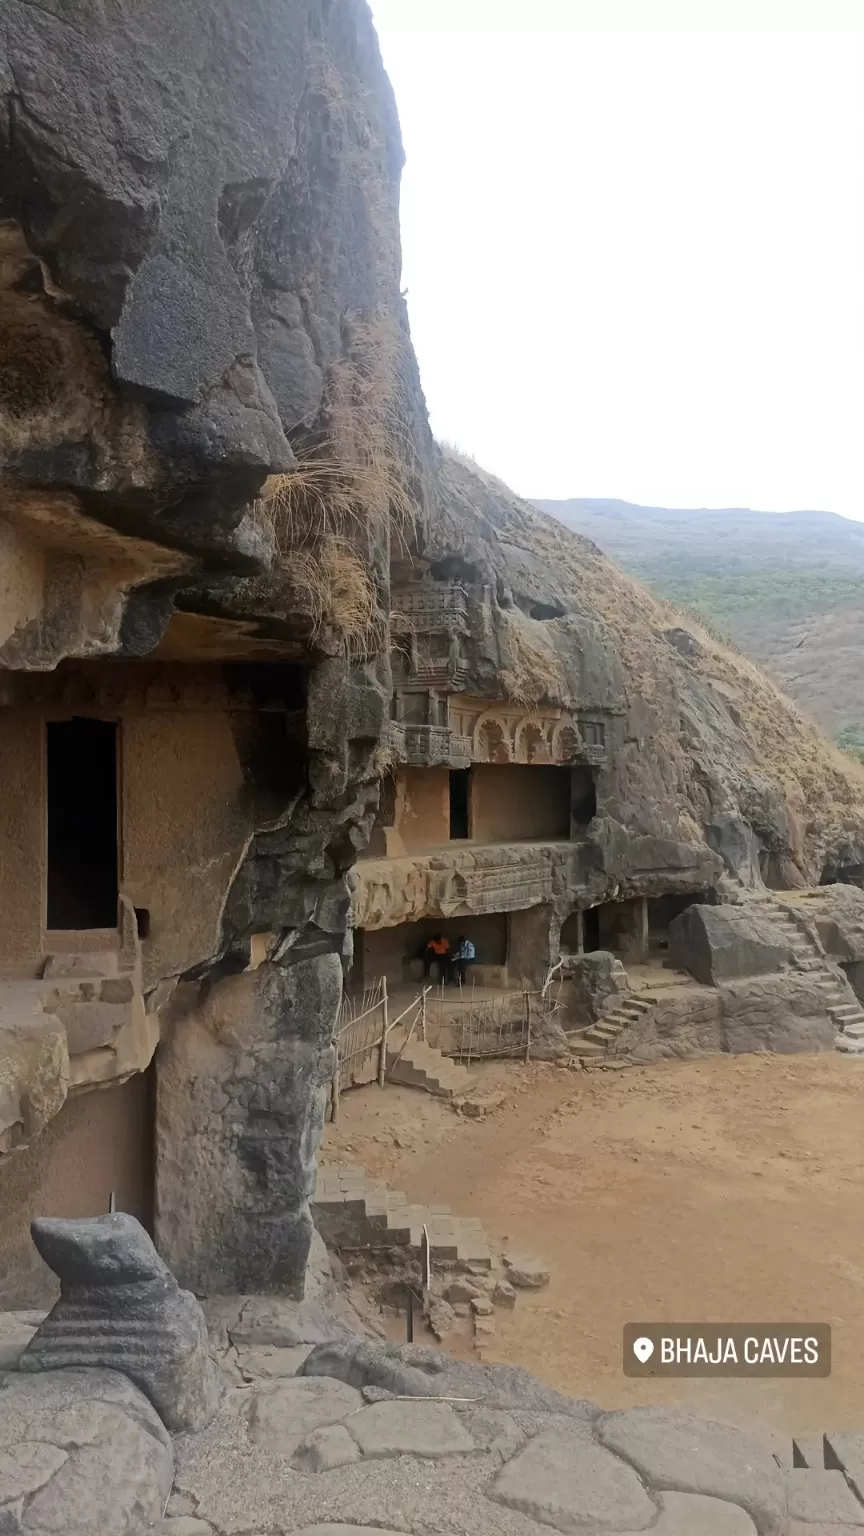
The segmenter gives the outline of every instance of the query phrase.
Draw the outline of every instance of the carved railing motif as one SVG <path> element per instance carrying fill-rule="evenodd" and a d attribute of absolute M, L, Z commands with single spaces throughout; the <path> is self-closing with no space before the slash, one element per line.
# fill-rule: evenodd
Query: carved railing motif
<path fill-rule="evenodd" d="M 471 744 L 470 739 L 453 732 L 449 726 L 413 724 L 401 722 L 390 722 L 388 745 L 394 761 L 412 766 L 428 766 L 443 765 L 455 767 L 467 767 L 471 759 Z"/>

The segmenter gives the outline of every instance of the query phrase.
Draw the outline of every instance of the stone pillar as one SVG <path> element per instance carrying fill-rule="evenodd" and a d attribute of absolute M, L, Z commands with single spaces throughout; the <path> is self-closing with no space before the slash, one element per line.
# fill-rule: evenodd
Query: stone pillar
<path fill-rule="evenodd" d="M 541 986 L 545 980 L 548 969 L 553 960 L 553 950 L 557 945 L 557 936 L 560 930 L 551 905 L 541 905 L 522 911 L 510 912 L 507 965 L 510 983 L 518 983 L 524 978 L 531 987 Z"/>
<path fill-rule="evenodd" d="M 321 1136 L 333 1061 L 332 1040 L 341 1002 L 342 974 L 338 956 L 331 954 L 299 961 L 287 968 L 271 963 L 202 987 L 181 1015 L 170 1021 L 157 1058 L 156 1239 L 159 1252 L 182 1285 L 200 1293 L 282 1292 L 302 1298 L 306 1263 L 313 1232 L 308 1200 L 314 1189 L 316 1150 Z"/>
<path fill-rule="evenodd" d="M 648 898 L 640 897 L 630 903 L 627 912 L 626 932 L 622 939 L 622 958 L 626 964 L 646 964 L 649 958 Z"/>

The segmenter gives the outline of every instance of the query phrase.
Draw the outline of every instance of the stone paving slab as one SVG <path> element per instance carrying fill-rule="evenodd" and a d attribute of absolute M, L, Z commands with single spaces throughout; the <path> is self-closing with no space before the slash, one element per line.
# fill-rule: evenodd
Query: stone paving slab
<path fill-rule="evenodd" d="M 254 1396 L 249 1421 L 250 1437 L 259 1447 L 290 1458 L 309 1433 L 321 1427 L 339 1422 L 364 1405 L 360 1392 L 342 1382 L 324 1379 L 293 1378 L 287 1381 L 262 1384 Z"/>
<path fill-rule="evenodd" d="M 864 1527 L 864 1508 L 850 1488 L 841 1470 L 796 1469 L 788 1474 L 789 1516 L 801 1522 L 839 1523 L 854 1527 Z"/>
<path fill-rule="evenodd" d="M 603 1416 L 597 1428 L 601 1443 L 627 1460 L 653 1486 L 662 1490 L 701 1494 L 739 1504 L 748 1511 L 760 1530 L 760 1536 L 786 1536 L 786 1479 L 767 1446 L 763 1449 L 759 1440 L 734 1427 L 701 1420 L 665 1408 L 647 1407 Z"/>
<path fill-rule="evenodd" d="M 474 1453 L 475 1443 L 452 1409 L 446 1404 L 416 1398 L 412 1401 L 389 1401 L 368 1406 L 350 1420 L 347 1427 L 363 1454 L 368 1457 L 390 1457 L 410 1454 L 424 1459 Z"/>
<path fill-rule="evenodd" d="M 635 1472 L 623 1461 L 568 1428 L 539 1435 L 507 1463 L 493 1483 L 490 1494 L 493 1499 L 561 1532 L 576 1532 L 593 1523 L 618 1532 L 642 1531 L 655 1523 L 658 1509 L 645 1491 Z"/>
<path fill-rule="evenodd" d="M 661 1513 L 657 1523 L 652 1529 L 651 1536 L 757 1536 L 756 1528 L 748 1514 L 737 1505 L 704 1496 L 676 1493 L 660 1494 Z"/>

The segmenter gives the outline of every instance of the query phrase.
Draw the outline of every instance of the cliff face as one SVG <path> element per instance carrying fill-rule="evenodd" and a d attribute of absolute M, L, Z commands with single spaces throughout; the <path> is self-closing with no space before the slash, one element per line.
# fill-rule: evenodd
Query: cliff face
<path fill-rule="evenodd" d="M 389 710 L 389 536 L 421 499 L 430 439 L 399 286 L 398 199 L 402 152 L 396 111 L 365 0 L 160 0 L 142 7 L 117 0 L 42 5 L 10 0 L 0 24 L 0 560 L 0 763 L 10 796 L 0 828 L 4 930 L 0 967 L 25 985 L 0 1007 L 0 1051 L 15 1067 L 0 1118 L 0 1152 L 25 1149 L 71 1092 L 119 1081 L 146 1067 L 161 1030 L 156 1213 L 163 1247 L 179 1271 L 196 1282 L 301 1284 L 310 1226 L 306 1199 L 321 1121 L 347 935 L 347 872 L 367 836 L 378 798 L 376 755 Z M 50 916 L 51 850 L 43 844 L 44 735 L 49 722 L 72 713 L 113 721 L 118 735 L 117 933 L 58 934 Z M 13 1199 L 0 1226 L 0 1250 L 16 1252 L 29 1212 Z M 33 991 L 49 962 L 63 987 Z M 74 948 L 75 962 L 50 957 Z"/>
<path fill-rule="evenodd" d="M 860 865 L 864 824 L 864 774 L 821 735 L 751 662 L 716 641 L 617 569 L 590 541 L 561 527 L 469 461 L 449 454 L 442 457 L 438 508 L 425 525 L 423 555 L 432 572 L 464 579 L 471 595 L 470 688 L 493 698 L 510 695 L 530 705 L 549 704 L 610 715 L 613 744 L 600 784 L 598 819 L 591 830 L 604 874 L 626 891 L 650 893 L 653 881 L 677 869 L 701 872 L 708 886 L 724 873 L 736 880 L 794 888 Z"/>
<path fill-rule="evenodd" d="M 580 762 L 591 781 L 590 804 L 566 805 L 584 834 L 521 872 L 482 850 L 453 875 L 455 910 L 472 881 L 483 912 L 524 911 L 518 966 L 537 945 L 536 908 L 550 938 L 569 910 L 625 895 L 706 890 L 727 879 L 795 885 L 864 865 L 864 778 L 834 754 L 754 668 L 681 622 L 600 555 L 475 468 L 438 455 L 432 444 L 399 285 L 398 189 L 402 155 L 396 113 L 365 0 L 50 0 L 7 0 L 0 26 L 0 772 L 0 1248 L 9 1299 L 33 1294 L 15 1278 L 41 1194 L 81 1157 L 82 1117 L 63 1116 L 73 1094 L 118 1086 L 147 1068 L 157 1047 L 155 1226 L 161 1250 L 184 1283 L 221 1290 L 300 1289 L 312 1227 L 308 1210 L 350 939 L 348 874 L 373 831 L 382 769 L 396 742 L 420 768 L 535 761 L 532 712 L 544 711 L 540 762 Z M 145 1125 L 135 1178 L 87 1152 L 93 1204 L 147 1183 L 152 1125 Z M 509 702 L 513 737 L 501 758 L 485 736 L 485 700 Z M 426 915 L 429 880 L 420 891 L 387 892 L 388 922 Z M 99 742 L 103 816 L 82 741 Z M 389 722 L 394 700 L 428 711 Z"/>

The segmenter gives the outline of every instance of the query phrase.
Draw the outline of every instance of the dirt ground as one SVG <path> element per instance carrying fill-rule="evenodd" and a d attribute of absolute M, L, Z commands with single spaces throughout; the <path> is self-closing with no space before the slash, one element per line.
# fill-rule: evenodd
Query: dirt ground
<path fill-rule="evenodd" d="M 677 1402 L 695 1411 L 791 1432 L 864 1427 L 864 1064 L 837 1055 L 786 1057 L 753 1054 L 605 1072 L 574 1073 L 553 1067 L 494 1064 L 475 1074 L 484 1086 L 507 1087 L 508 1101 L 484 1121 L 467 1120 L 428 1095 L 391 1085 L 345 1094 L 338 1127 L 327 1127 L 324 1161 L 354 1161 L 419 1202 L 445 1202 L 458 1214 L 479 1216 L 493 1244 L 541 1255 L 552 1265 L 552 1283 L 539 1293 L 521 1292 L 515 1313 L 498 1313 L 495 1358 L 523 1365 L 553 1386 L 613 1408 L 652 1401 Z M 639 1381 L 622 1375 L 622 1326 L 629 1321 L 830 1323 L 833 1328 L 833 1372 L 827 1380 Z"/>

